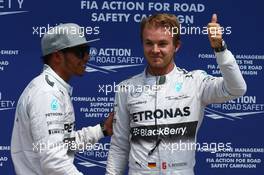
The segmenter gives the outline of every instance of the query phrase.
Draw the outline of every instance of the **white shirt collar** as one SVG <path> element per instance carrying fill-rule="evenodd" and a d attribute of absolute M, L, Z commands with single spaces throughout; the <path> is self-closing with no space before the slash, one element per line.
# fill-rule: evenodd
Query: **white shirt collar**
<path fill-rule="evenodd" d="M 44 63 L 43 72 L 46 72 L 47 73 L 57 80 L 60 84 L 61 85 L 65 88 L 70 95 L 72 95 L 73 87 L 71 86 L 60 77 L 49 65 L 45 64 Z"/>

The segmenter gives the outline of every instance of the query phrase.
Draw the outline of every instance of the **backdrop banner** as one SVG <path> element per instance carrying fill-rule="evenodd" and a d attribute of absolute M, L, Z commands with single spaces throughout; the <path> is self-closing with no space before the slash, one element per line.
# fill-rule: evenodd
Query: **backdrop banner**
<path fill-rule="evenodd" d="M 157 13 L 171 13 L 177 15 L 181 25 L 180 31 L 181 35 L 181 47 L 178 51 L 175 58 L 176 65 L 187 70 L 201 69 L 214 76 L 220 76 L 220 72 L 215 60 L 215 56 L 208 39 L 206 27 L 210 21 L 213 13 L 218 14 L 218 21 L 223 28 L 223 37 L 227 44 L 228 48 L 234 55 L 245 79 L 248 87 L 246 94 L 242 97 L 222 104 L 214 104 L 206 106 L 204 121 L 199 131 L 197 141 L 201 146 L 197 151 L 195 173 L 199 175 L 221 175 L 225 174 L 240 175 L 261 175 L 264 171 L 264 143 L 263 139 L 264 127 L 264 94 L 261 89 L 264 89 L 263 80 L 264 53 L 263 44 L 264 39 L 263 35 L 264 23 L 263 2 L 258 0 L 233 2 L 228 0 L 216 1 L 194 0 L 183 1 L 169 0 L 160 1 L 156 0 L 147 1 L 139 0 L 131 1 L 125 0 L 113 1 L 107 0 L 103 1 L 81 0 L 68 1 L 58 0 L 49 1 L 39 0 L 0 0 L 0 102 L 0 175 L 11 175 L 15 174 L 10 152 L 10 145 L 16 105 L 19 97 L 23 90 L 30 81 L 42 71 L 41 49 L 40 40 L 46 31 L 57 25 L 70 22 L 79 24 L 82 28 L 82 32 L 91 43 L 90 58 L 86 68 L 86 74 L 82 77 L 73 78 L 69 83 L 74 87 L 72 99 L 76 116 L 76 129 L 99 123 L 112 111 L 115 91 L 119 82 L 143 71 L 146 64 L 140 38 L 140 22 L 142 18 Z M 101 175 L 105 173 L 106 162 L 110 145 L 110 138 L 104 138 L 84 151 L 76 154 L 75 164 L 79 170 L 85 174 L 94 174 Z M 220 144 L 229 148 L 219 150 L 215 147 Z"/>

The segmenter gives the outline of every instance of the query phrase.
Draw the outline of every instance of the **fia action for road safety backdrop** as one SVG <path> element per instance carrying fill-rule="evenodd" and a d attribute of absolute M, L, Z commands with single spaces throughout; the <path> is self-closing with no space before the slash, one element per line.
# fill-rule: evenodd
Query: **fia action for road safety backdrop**
<path fill-rule="evenodd" d="M 264 173 L 264 148 L 263 144 L 264 120 L 263 65 L 264 67 L 263 32 L 264 27 L 263 20 L 264 14 L 262 9 L 263 3 L 258 0 L 234 2 L 226 0 L 222 1 L 189 0 L 185 1 L 168 0 L 159 2 L 154 0 L 148 1 L 102 1 L 82 0 L 66 1 L 58 0 L 48 1 L 40 0 L 36 1 L 30 0 L 0 0 L 0 126 L 1 130 L 0 137 L 0 175 L 14 175 L 14 171 L 10 154 L 10 143 L 15 110 L 19 96 L 29 81 L 40 73 L 42 69 L 40 39 L 47 29 L 61 23 L 72 22 L 79 24 L 90 41 L 92 39 L 91 58 L 87 65 L 85 77 L 75 78 L 70 82 L 74 88 L 72 100 L 75 108 L 77 129 L 89 125 L 93 125 L 104 119 L 111 110 L 113 105 L 115 87 L 120 81 L 143 71 L 145 62 L 139 36 L 139 23 L 142 17 L 158 12 L 166 12 L 176 14 L 181 22 L 182 45 L 176 56 L 176 64 L 189 70 L 202 69 L 215 76 L 220 76 L 219 71 L 204 28 L 210 20 L 213 13 L 217 13 L 219 22 L 223 27 L 224 38 L 229 48 L 235 56 L 248 85 L 248 90 L 244 97 L 221 104 L 210 105 L 206 108 L 205 117 L 198 136 L 198 142 L 209 148 L 197 150 L 195 171 L 197 175 L 208 174 L 220 175 L 224 174 L 241 175 L 259 175 Z M 86 151 L 76 155 L 75 163 L 79 170 L 86 174 L 105 174 L 106 160 L 110 145 L 109 138 L 104 138 L 97 144 L 93 145 Z M 215 151 L 213 146 L 219 143 L 228 144 L 232 149 Z"/>

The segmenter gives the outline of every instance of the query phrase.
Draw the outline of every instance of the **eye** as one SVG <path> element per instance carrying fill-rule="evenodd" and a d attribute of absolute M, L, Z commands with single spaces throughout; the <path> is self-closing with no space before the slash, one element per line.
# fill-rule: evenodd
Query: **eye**
<path fill-rule="evenodd" d="M 148 46 L 152 46 L 154 44 L 150 41 L 145 41 L 144 44 Z"/>
<path fill-rule="evenodd" d="M 160 44 L 159 42 L 159 47 L 165 47 L 169 44 L 166 42 L 161 42 Z"/>

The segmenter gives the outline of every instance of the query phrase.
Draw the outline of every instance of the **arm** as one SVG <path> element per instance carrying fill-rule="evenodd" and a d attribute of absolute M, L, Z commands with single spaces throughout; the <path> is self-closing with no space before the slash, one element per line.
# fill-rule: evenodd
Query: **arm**
<path fill-rule="evenodd" d="M 83 127 L 82 129 L 75 132 L 75 140 L 73 144 L 74 144 L 73 150 L 82 151 L 84 151 L 90 144 L 94 144 L 95 143 L 99 140 L 104 137 L 100 124 L 95 125 L 97 126 L 93 126 Z"/>
<path fill-rule="evenodd" d="M 234 57 L 230 51 L 228 50 L 224 50 L 226 51 L 214 53 L 216 54 L 216 60 L 219 66 L 223 79 L 223 89 L 226 89 L 226 91 L 230 96 L 234 96 L 236 97 L 244 95 L 246 91 L 246 85 L 245 80 L 244 80 L 238 65 Z"/>
<path fill-rule="evenodd" d="M 108 156 L 106 172 L 106 175 L 123 175 L 125 172 L 126 167 L 128 162 L 128 158 L 130 149 L 129 134 L 130 136 L 130 121 L 129 114 L 127 110 L 126 101 L 126 95 L 125 93 L 117 92 L 115 98 L 115 111 L 113 127 L 113 133 L 114 133 L 111 139 L 111 145 L 110 150 Z"/>
<path fill-rule="evenodd" d="M 113 117 L 114 113 L 112 112 L 110 112 L 106 120 L 100 124 L 95 125 L 97 126 L 91 127 L 92 126 L 82 128 L 82 130 L 80 130 L 76 131 L 75 138 L 75 144 L 80 146 L 77 147 L 82 151 L 86 148 L 82 148 L 81 145 L 86 145 L 95 143 L 100 139 L 105 136 L 111 136 L 113 133 L 112 122 L 113 124 Z"/>
<path fill-rule="evenodd" d="M 220 31 L 220 26 L 217 22 L 217 18 L 216 14 L 214 14 L 211 21 L 208 25 L 210 46 L 214 49 L 219 51 L 215 53 L 216 55 L 216 60 L 219 66 L 222 76 L 221 78 L 211 77 L 204 74 L 201 75 L 202 87 L 202 100 L 204 104 L 214 103 L 218 103 L 238 97 L 244 95 L 246 91 L 246 84 L 244 80 L 234 57 L 230 51 L 225 48 L 219 50 L 219 48 L 223 47 L 222 33 Z"/>
<path fill-rule="evenodd" d="M 202 100 L 205 105 L 212 103 L 221 103 L 238 97 L 243 95 L 246 91 L 246 84 L 243 78 L 235 59 L 231 52 L 229 50 L 225 50 L 225 51 L 217 53 L 216 54 L 217 63 L 218 63 L 222 76 L 223 77 L 214 77 L 204 74 L 205 73 L 200 74 L 201 87 L 202 93 Z"/>

